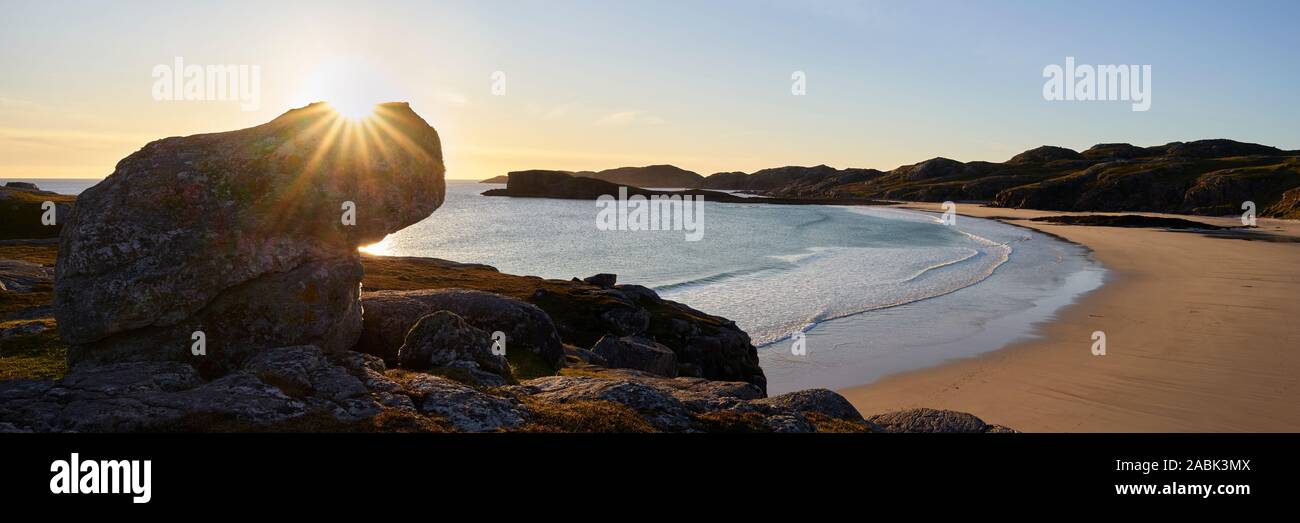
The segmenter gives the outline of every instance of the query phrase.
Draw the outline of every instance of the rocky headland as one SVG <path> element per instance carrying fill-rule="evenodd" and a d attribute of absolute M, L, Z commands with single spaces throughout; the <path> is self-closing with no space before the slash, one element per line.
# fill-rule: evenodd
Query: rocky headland
<path fill-rule="evenodd" d="M 699 188 L 705 177 L 695 172 L 686 170 L 672 165 L 651 165 L 640 167 L 622 167 L 597 171 L 548 171 L 556 173 L 561 173 L 574 177 L 602 180 L 616 184 L 640 187 L 679 188 Z M 480 181 L 482 183 L 507 183 L 508 175 L 502 175 Z"/>
<path fill-rule="evenodd" d="M 1253 202 L 1258 216 L 1300 219 L 1300 151 L 1287 151 L 1275 147 L 1223 139 L 1211 139 L 1144 147 L 1121 143 L 1099 144 L 1081 152 L 1062 147 L 1044 146 L 1025 151 L 1004 162 L 962 162 L 940 157 L 886 171 L 874 169 L 788 166 L 752 172 L 720 172 L 701 179 L 698 184 L 681 187 L 710 190 L 739 190 L 779 199 L 835 200 L 958 201 L 984 202 L 997 207 L 1067 211 L 1154 212 L 1205 215 L 1241 214 L 1244 202 Z M 628 177 L 612 182 L 634 185 Z"/>
<path fill-rule="evenodd" d="M 37 239 L 58 238 L 63 224 L 58 220 L 58 216 L 66 216 L 70 213 L 75 197 L 42 190 L 32 183 L 20 182 L 9 182 L 0 187 L 0 241 L 16 239 Z M 53 223 L 47 223 L 44 219 L 49 206 L 44 202 L 50 202 L 54 205 Z"/>
<path fill-rule="evenodd" d="M 619 196 L 621 188 L 628 196 L 655 197 L 697 197 L 709 202 L 784 205 L 876 205 L 884 202 L 865 198 L 767 197 L 757 199 L 714 190 L 695 189 L 679 190 L 661 190 L 647 189 L 632 185 L 573 175 L 563 171 L 532 170 L 508 173 L 506 187 L 484 191 L 481 195 L 490 196 L 595 200 L 603 196 Z"/>
<path fill-rule="evenodd" d="M 331 138 L 344 122 L 325 105 L 317 104 L 289 112 L 264 125 L 237 131 L 157 140 L 121 161 L 111 176 L 69 203 L 58 243 L 17 241 L 0 246 L 0 431 L 346 431 L 893 432 L 897 431 L 1004 432 L 967 414 L 921 409 L 865 418 L 841 396 L 828 390 L 806 390 L 768 398 L 755 347 L 733 322 L 660 297 L 653 291 L 606 274 L 565 281 L 503 274 L 492 267 L 425 258 L 395 258 L 360 255 L 358 248 L 430 216 L 444 201 L 444 170 L 438 133 L 405 104 L 384 104 L 368 155 Z"/>

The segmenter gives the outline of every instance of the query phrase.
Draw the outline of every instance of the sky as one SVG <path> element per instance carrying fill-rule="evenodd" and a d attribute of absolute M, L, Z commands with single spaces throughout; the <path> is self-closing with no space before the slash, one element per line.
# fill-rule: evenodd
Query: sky
<path fill-rule="evenodd" d="M 962 160 L 1000 161 L 1039 144 L 1084 149 L 1096 143 L 1125 142 L 1143 145 L 1221 137 L 1300 150 L 1300 60 L 1299 1 L 1243 2 L 872 1 L 840 2 L 667 0 L 383 2 L 75 2 L 0 2 L 0 178 L 104 177 L 119 160 L 155 138 L 248 128 L 315 100 L 365 104 L 405 100 L 441 134 L 449 178 L 482 179 L 522 168 L 594 170 L 623 166 L 669 163 L 704 174 L 791 165 L 890 168 L 939 156 Z M 1043 98 L 1044 67 L 1064 64 L 1067 56 L 1082 64 L 1151 65 L 1151 109 L 1137 112 L 1123 101 L 1051 101 Z M 190 65 L 256 65 L 260 72 L 258 108 L 249 111 L 236 100 L 155 100 L 155 66 L 173 64 L 177 56 Z M 803 73 L 803 95 L 794 94 L 796 72 Z"/>

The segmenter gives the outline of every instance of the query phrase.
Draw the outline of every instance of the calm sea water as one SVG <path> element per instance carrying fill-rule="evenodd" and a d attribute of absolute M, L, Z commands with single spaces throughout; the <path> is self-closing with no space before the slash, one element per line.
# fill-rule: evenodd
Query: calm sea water
<path fill-rule="evenodd" d="M 507 273 L 566 279 L 604 272 L 616 273 L 620 282 L 651 286 L 665 297 L 736 321 L 758 344 L 772 394 L 812 386 L 839 388 L 868 382 L 888 374 L 936 364 L 949 359 L 970 356 L 1033 336 L 1033 328 L 1082 293 L 1100 286 L 1104 274 L 1083 248 L 1025 229 L 993 221 L 959 217 L 955 226 L 942 225 L 935 214 L 876 207 L 791 206 L 705 202 L 702 240 L 690 242 L 683 231 L 599 231 L 594 201 L 483 197 L 480 192 L 497 185 L 449 180 L 446 204 L 426 219 L 366 249 L 379 254 L 434 257 L 492 265 Z M 43 188 L 70 193 L 78 192 L 96 181 L 34 181 Z M 795 355 L 790 349 L 793 333 L 804 333 L 807 355 Z"/>

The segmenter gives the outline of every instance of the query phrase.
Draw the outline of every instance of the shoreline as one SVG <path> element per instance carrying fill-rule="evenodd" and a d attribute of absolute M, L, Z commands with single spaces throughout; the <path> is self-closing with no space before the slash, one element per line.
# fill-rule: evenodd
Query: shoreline
<path fill-rule="evenodd" d="M 1300 289 L 1300 247 L 1286 242 L 1253 241 L 1220 235 L 1153 229 L 1063 225 L 1027 220 L 1047 215 L 1124 214 L 1183 217 L 1156 213 L 1083 213 L 994 208 L 965 203 L 957 213 L 1029 228 L 1083 246 L 1108 271 L 1105 284 L 1059 310 L 1053 319 L 1034 328 L 1037 337 L 972 357 L 955 359 L 933 367 L 890 375 L 874 382 L 838 390 L 863 412 L 924 406 L 970 412 L 991 423 L 1013 426 L 1022 431 L 1091 432 L 1296 431 L 1300 426 L 1300 413 L 1292 407 L 1300 397 L 1300 356 L 1290 348 L 1300 346 L 1300 324 L 1294 323 L 1300 304 L 1294 297 Z M 1300 235 L 1300 222 L 1260 218 L 1259 229 L 1292 240 Z M 1092 332 L 1106 332 L 1107 355 L 1092 356 Z M 1197 217 L 1198 221 L 1221 226 L 1239 225 L 1237 218 Z M 934 210 L 934 204 L 897 204 L 900 208 Z"/>
<path fill-rule="evenodd" d="M 874 308 L 820 321 L 802 330 L 806 355 L 792 354 L 791 337 L 759 346 L 759 353 L 769 377 L 769 389 L 779 392 L 817 388 L 839 389 L 869 383 L 896 374 L 938 366 L 952 360 L 991 352 L 1016 342 L 1033 338 L 1038 326 L 1051 320 L 1056 312 L 1101 285 L 1107 274 L 1084 247 L 1033 230 L 994 220 L 968 218 L 956 226 L 964 234 L 996 246 L 1006 246 L 1006 254 L 977 281 L 903 303 Z M 900 214 L 925 218 L 938 216 L 917 210 L 892 210 Z"/>

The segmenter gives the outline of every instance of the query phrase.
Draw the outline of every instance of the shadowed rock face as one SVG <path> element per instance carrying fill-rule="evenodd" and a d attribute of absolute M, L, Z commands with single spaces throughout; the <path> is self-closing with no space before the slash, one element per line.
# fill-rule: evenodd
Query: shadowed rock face
<path fill-rule="evenodd" d="M 399 350 L 408 340 L 409 333 L 419 320 L 427 315 L 442 311 L 453 313 L 475 328 L 488 332 L 501 331 L 506 335 L 507 351 L 516 350 L 526 351 L 537 355 L 541 361 L 552 368 L 563 367 L 564 352 L 553 322 L 540 308 L 516 299 L 487 292 L 462 289 L 428 289 L 413 291 L 382 291 L 365 293 L 362 302 L 365 310 L 363 333 L 355 349 L 396 363 L 400 361 Z M 479 344 L 486 349 L 491 342 L 483 342 Z"/>
<path fill-rule="evenodd" d="M 57 264 L 54 306 L 62 337 L 74 346 L 69 359 L 122 360 L 180 359 L 189 356 L 190 332 L 202 329 L 208 337 L 206 363 L 224 364 L 248 356 L 235 352 L 309 343 L 329 352 L 351 347 L 361 330 L 358 284 L 362 275 L 356 249 L 425 218 L 443 202 L 445 190 L 440 140 L 435 130 L 403 103 L 380 105 L 372 123 L 349 124 L 323 103 L 290 111 L 268 123 L 239 131 L 168 138 L 153 142 L 121 161 L 110 177 L 82 193 L 62 232 Z M 355 225 L 343 224 L 346 201 L 355 206 Z"/>
<path fill-rule="evenodd" d="M 399 349 L 399 361 L 403 367 L 411 369 L 425 369 L 456 364 L 466 364 L 496 374 L 508 377 L 510 372 L 506 359 L 491 352 L 491 339 L 489 333 L 467 324 L 459 315 L 446 311 L 439 311 L 420 318 L 406 335 L 404 343 Z"/>
<path fill-rule="evenodd" d="M 671 349 L 650 339 L 634 336 L 616 337 L 607 335 L 598 341 L 591 351 L 606 361 L 606 366 L 613 368 L 627 368 L 639 370 L 666 377 L 677 377 L 677 358 Z"/>

